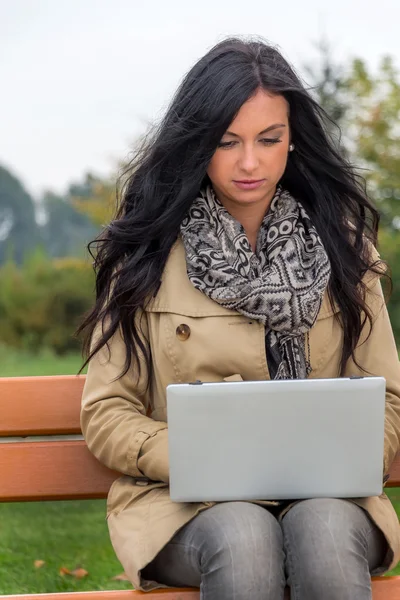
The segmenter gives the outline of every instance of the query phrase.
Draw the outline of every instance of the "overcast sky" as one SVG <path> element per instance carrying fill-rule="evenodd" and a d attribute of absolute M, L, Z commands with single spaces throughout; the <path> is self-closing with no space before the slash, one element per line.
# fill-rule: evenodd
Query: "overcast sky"
<path fill-rule="evenodd" d="M 46 188 L 62 193 L 72 180 L 79 180 L 88 169 L 103 175 L 111 171 L 115 160 L 127 155 L 132 140 L 145 129 L 147 123 L 159 117 L 185 72 L 216 42 L 230 34 L 253 34 L 262 36 L 280 47 L 284 54 L 298 70 L 317 55 L 312 43 L 327 34 L 338 62 L 359 55 L 375 68 L 382 54 L 391 54 L 400 66 L 400 0 L 381 0 L 371 3 L 366 0 L 251 0 L 167 0 L 0 0 L 0 162 L 22 179 L 28 191 L 37 196 Z"/>

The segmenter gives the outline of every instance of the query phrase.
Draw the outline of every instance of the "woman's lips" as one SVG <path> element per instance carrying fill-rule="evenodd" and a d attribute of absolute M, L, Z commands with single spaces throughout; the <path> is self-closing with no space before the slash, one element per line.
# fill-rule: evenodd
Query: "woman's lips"
<path fill-rule="evenodd" d="M 255 189 L 259 187 L 263 184 L 265 180 L 261 178 L 261 180 L 252 181 L 248 181 L 244 180 L 245 181 L 239 181 L 233 180 L 234 184 L 241 189 L 246 190 L 250 190 Z"/>

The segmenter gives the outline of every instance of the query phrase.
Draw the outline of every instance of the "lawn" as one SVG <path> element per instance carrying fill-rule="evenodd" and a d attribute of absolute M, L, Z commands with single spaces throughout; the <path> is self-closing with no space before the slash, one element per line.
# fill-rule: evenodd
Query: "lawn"
<path fill-rule="evenodd" d="M 108 531 L 105 519 L 105 500 L 91 500 L 89 501 L 76 501 L 0 504 L 0 594 L 10 594 L 118 589 L 132 589 L 130 582 L 111 580 L 115 576 L 121 574 L 123 570 L 113 551 L 108 535 Z M 61 576 L 59 572 L 63 567 L 71 571 L 81 567 L 89 574 L 80 580 L 68 575 Z M 46 561 L 42 567 L 35 568 L 34 561 Z"/>
<path fill-rule="evenodd" d="M 12 349 L 0 346 L 0 377 L 8 377 L 38 375 L 48 375 L 77 374 L 83 362 L 79 352 L 72 353 L 62 356 L 57 356 L 49 350 L 44 350 L 35 354 L 31 354 L 24 352 L 19 352 Z"/>
<path fill-rule="evenodd" d="M 115 556 L 109 539 L 105 516 L 105 501 L 101 500 L 79 501 L 0 504 L 0 594 L 34 593 L 118 589 L 131 589 L 131 583 L 111 579 L 124 571 Z M 76 374 L 81 364 L 81 358 L 78 353 L 58 358 L 49 352 L 43 352 L 33 356 L 6 350 L 0 347 L 0 376 Z M 83 569 L 89 573 L 80 580 L 68 575 L 59 575 L 62 568 L 70 570 Z M 400 490 L 393 489 L 388 492 L 400 517 Z M 37 569 L 34 564 L 35 561 L 44 561 L 44 565 Z M 400 574 L 400 564 L 391 574 Z"/>

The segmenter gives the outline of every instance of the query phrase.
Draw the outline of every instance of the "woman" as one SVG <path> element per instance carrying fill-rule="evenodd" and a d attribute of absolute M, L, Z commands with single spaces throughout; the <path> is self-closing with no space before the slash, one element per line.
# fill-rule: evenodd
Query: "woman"
<path fill-rule="evenodd" d="M 379 279 L 384 271 L 375 247 L 379 219 L 350 166 L 342 159 L 323 127 L 323 113 L 277 50 L 263 43 L 230 38 L 214 47 L 187 74 L 158 129 L 136 157 L 116 218 L 98 240 L 96 257 L 97 295 L 95 306 L 84 323 L 89 366 L 82 404 L 82 429 L 89 448 L 100 461 L 124 475 L 112 485 L 108 499 L 108 525 L 115 550 L 134 586 L 147 590 L 160 586 L 200 586 L 202 599 L 282 599 L 287 582 L 295 600 L 371 599 L 370 573 L 378 575 L 396 564 L 400 555 L 399 523 L 387 496 L 351 500 L 319 499 L 291 502 L 172 503 L 169 497 L 168 434 L 166 419 L 166 386 L 174 382 L 336 377 L 359 373 L 385 376 L 387 383 L 383 477 L 387 475 L 400 441 L 400 367 Z"/>

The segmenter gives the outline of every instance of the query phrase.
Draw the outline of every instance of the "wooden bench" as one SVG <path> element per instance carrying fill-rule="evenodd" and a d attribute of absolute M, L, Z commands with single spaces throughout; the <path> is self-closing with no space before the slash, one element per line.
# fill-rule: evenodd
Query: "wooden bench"
<path fill-rule="evenodd" d="M 47 440 L 43 441 L 10 441 L 0 444 L 0 502 L 60 500 L 106 498 L 110 485 L 119 474 L 109 470 L 98 462 L 88 450 L 83 440 Z M 61 436 L 81 433 L 79 419 L 81 395 L 85 377 L 67 376 L 0 378 L 0 438 L 36 436 Z M 143 596 L 149 600 L 199 600 L 198 590 L 167 589 L 146 593 L 130 590 L 0 596 L 0 600 L 19 598 L 24 600 L 135 600 Z M 373 600 L 400 600 L 400 577 L 373 578 Z M 390 480 L 387 485 L 393 487 L 400 486 L 400 457 L 392 467 Z"/>

